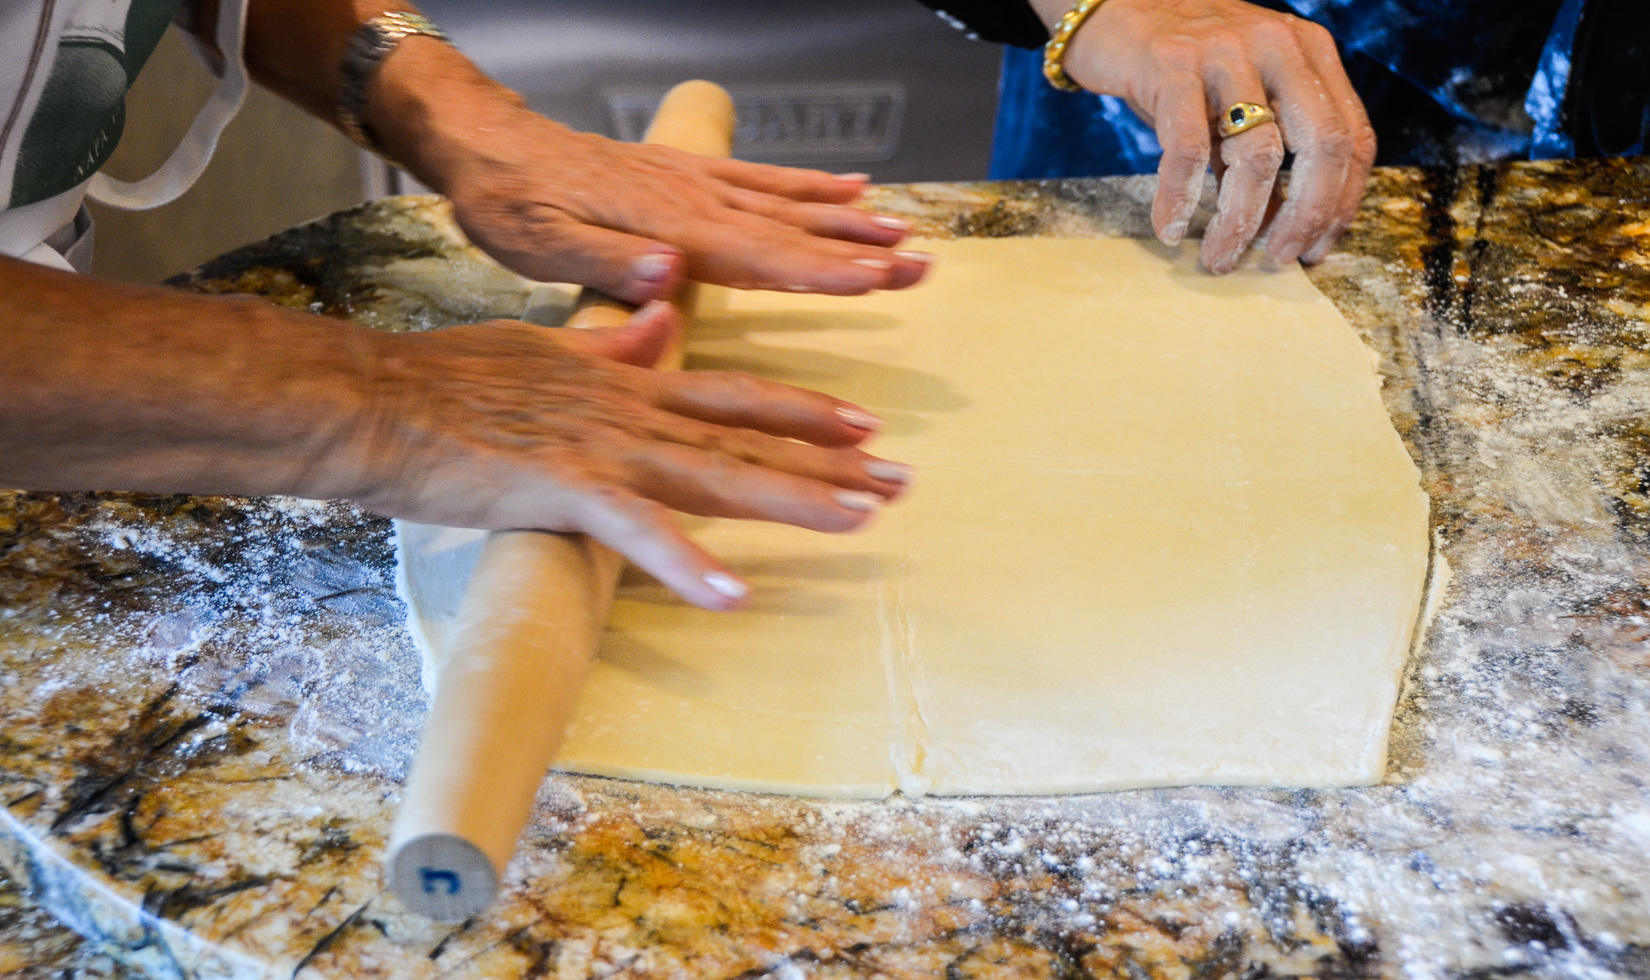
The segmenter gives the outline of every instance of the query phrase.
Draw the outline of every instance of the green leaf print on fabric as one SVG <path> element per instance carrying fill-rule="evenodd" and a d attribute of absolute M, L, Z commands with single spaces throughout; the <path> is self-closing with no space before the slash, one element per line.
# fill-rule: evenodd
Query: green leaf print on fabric
<path fill-rule="evenodd" d="M 58 53 L 37 108 L 25 131 L 7 207 L 17 207 L 55 196 L 83 182 L 106 163 L 124 131 L 126 94 L 176 13 L 181 0 L 93 0 L 81 3 L 60 37 Z"/>

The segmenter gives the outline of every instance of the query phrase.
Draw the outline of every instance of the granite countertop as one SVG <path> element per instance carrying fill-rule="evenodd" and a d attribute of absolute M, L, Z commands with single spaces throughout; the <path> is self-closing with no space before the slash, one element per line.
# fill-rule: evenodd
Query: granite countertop
<path fill-rule="evenodd" d="M 0 862 L 33 903 L 0 893 L 1 964 L 92 963 L 136 977 L 1061 977 L 1650 977 L 1650 236 L 1650 162 L 1638 160 L 1379 172 L 1353 232 L 1312 276 L 1379 355 L 1388 409 L 1421 469 L 1454 581 L 1405 681 L 1385 783 L 1349 791 L 1174 789 L 1035 799 L 810 801 L 556 775 L 547 780 L 498 906 L 457 928 L 409 916 L 383 888 L 377 863 L 426 704 L 394 577 L 389 523 L 339 503 L 114 495 L 0 493 Z M 423 329 L 520 312 L 524 288 L 462 246 L 438 202 L 403 198 L 370 205 L 291 230 L 179 278 L 185 289 L 247 292 L 386 329 Z M 875 190 L 876 205 L 914 217 L 925 235 L 1146 235 L 1150 179 L 918 186 Z M 92 939 L 81 951 L 38 908 Z"/>

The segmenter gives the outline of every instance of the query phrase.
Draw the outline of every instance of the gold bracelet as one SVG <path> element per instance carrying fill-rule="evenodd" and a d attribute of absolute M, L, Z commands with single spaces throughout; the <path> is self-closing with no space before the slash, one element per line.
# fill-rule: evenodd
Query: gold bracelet
<path fill-rule="evenodd" d="M 1074 92 L 1081 91 L 1081 86 L 1074 82 L 1066 72 L 1063 63 L 1067 49 L 1074 35 L 1092 13 L 1103 4 L 1106 0 L 1076 0 L 1072 7 L 1058 21 L 1044 49 L 1043 73 L 1048 82 L 1058 90 Z"/>

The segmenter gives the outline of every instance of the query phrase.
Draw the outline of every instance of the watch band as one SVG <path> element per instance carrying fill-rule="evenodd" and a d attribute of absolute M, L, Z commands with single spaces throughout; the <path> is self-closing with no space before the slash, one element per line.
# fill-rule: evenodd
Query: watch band
<path fill-rule="evenodd" d="M 383 150 L 364 118 L 370 84 L 385 59 L 404 38 L 418 34 L 448 42 L 448 36 L 422 15 L 405 11 L 391 11 L 374 17 L 361 25 L 351 36 L 341 66 L 342 81 L 336 104 L 335 117 L 341 129 L 353 140 L 368 150 L 383 155 Z"/>

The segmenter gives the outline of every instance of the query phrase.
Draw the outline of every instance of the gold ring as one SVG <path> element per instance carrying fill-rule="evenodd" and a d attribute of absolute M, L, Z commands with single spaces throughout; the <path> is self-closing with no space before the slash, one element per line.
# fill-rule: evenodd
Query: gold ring
<path fill-rule="evenodd" d="M 1221 116 L 1218 125 L 1219 136 L 1227 138 L 1267 123 L 1275 122 L 1275 116 L 1269 108 L 1263 105 L 1246 102 L 1238 102 L 1229 107 Z"/>

